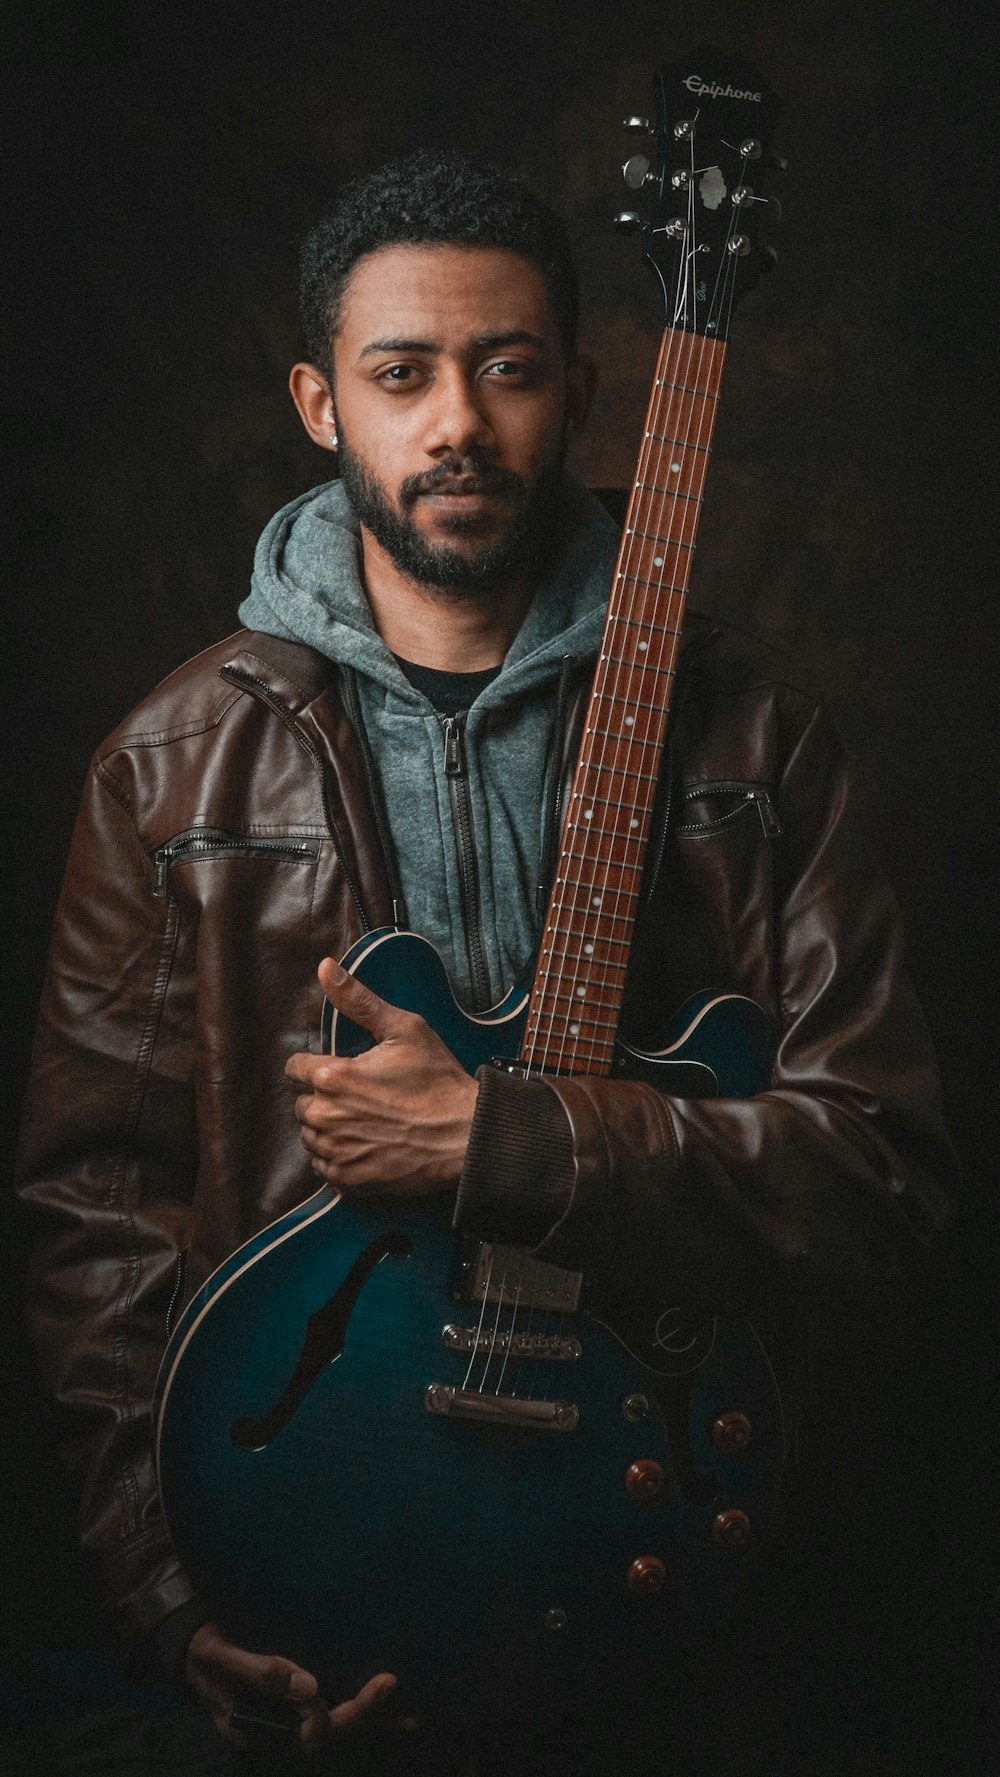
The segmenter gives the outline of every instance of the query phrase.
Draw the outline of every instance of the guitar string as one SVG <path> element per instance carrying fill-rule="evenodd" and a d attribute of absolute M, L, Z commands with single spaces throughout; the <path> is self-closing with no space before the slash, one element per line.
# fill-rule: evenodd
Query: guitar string
<path fill-rule="evenodd" d="M 709 402 L 718 389 L 718 377 L 714 378 L 716 389 L 702 387 L 703 362 L 710 353 L 710 348 L 717 347 L 721 342 L 696 333 L 687 335 L 687 359 L 686 364 L 679 351 L 669 366 L 675 370 L 679 382 L 689 384 L 692 362 L 697 349 L 698 362 L 694 377 L 694 387 L 701 397 L 700 403 L 680 404 L 687 407 L 688 437 L 680 440 L 682 450 L 693 443 L 704 448 L 705 422 L 709 415 Z M 683 490 L 671 491 L 668 482 L 662 491 L 659 508 L 651 528 L 656 535 L 654 540 L 659 542 L 659 533 L 665 529 L 675 537 L 673 556 L 676 563 L 678 553 L 676 543 L 684 540 L 677 534 L 684 529 L 676 526 L 676 514 L 680 505 Z M 690 303 L 696 319 L 697 297 L 697 270 L 696 261 L 697 245 L 695 241 L 684 255 L 678 274 L 678 282 L 683 291 L 678 297 L 677 312 L 684 312 L 684 304 L 688 299 L 688 285 L 690 284 Z M 728 263 L 736 258 L 729 252 L 727 243 L 720 272 L 708 306 L 708 314 L 714 308 L 719 312 L 724 304 L 728 313 L 731 308 L 734 280 L 730 273 L 736 269 Z M 661 646 L 659 658 L 650 663 L 662 670 L 672 671 L 679 642 L 679 636 L 672 636 Z M 642 545 L 647 539 L 632 538 L 624 546 L 618 572 L 623 578 L 636 558 L 633 543 L 638 543 L 638 558 L 641 563 Z M 674 436 L 674 428 L 671 422 L 670 403 L 675 390 L 671 390 L 664 413 L 661 394 L 655 416 L 656 425 L 650 431 L 661 428 L 669 436 Z M 591 979 L 598 989 L 597 998 L 603 997 L 599 989 L 607 989 L 611 978 L 610 958 L 605 958 L 600 968 L 591 964 Z M 598 1039 L 590 1037 L 579 1040 L 573 1045 L 576 1060 L 580 1060 L 582 1050 L 589 1046 L 591 1063 L 596 1059 L 598 1048 L 603 1046 Z M 668 628 L 679 628 L 676 619 L 679 614 L 671 606 L 683 604 L 684 592 L 680 590 L 675 599 L 672 587 L 664 614 L 676 620 Z M 638 662 L 632 662 L 627 669 L 629 689 L 634 695 L 636 670 L 642 671 Z M 613 694 L 623 696 L 620 663 L 616 663 Z M 671 523 L 668 528 L 663 525 L 665 507 L 668 501 L 672 501 Z M 632 819 L 639 804 L 635 798 L 629 806 L 621 796 L 619 808 L 628 806 Z M 620 870 L 618 896 L 619 906 L 626 893 L 622 887 L 624 872 Z M 695 414 L 698 420 L 697 437 L 693 437 L 690 430 L 690 420 Z M 566 1034 L 574 1034 L 570 1032 L 563 1035 L 560 1060 L 565 1061 L 566 1050 L 571 1046 L 566 1042 Z M 730 237 L 739 219 L 739 212 L 734 210 L 734 219 L 730 219 L 728 233 Z M 693 217 L 693 179 L 689 185 L 689 206 Z M 613 859 L 605 865 L 605 888 L 608 873 Z M 656 592 L 661 591 L 668 578 L 664 575 Z M 645 476 L 637 471 L 636 482 L 641 482 Z M 546 1053 L 551 1052 L 551 1037 L 546 1044 Z M 658 378 L 657 382 L 671 382 L 671 378 Z M 578 901 L 575 897 L 573 912 L 578 912 Z M 723 296 L 720 302 L 720 283 L 723 283 Z M 643 456 L 640 452 L 640 472 L 643 467 Z M 647 522 L 634 528 L 645 530 Z M 568 1024 L 570 1015 L 566 1013 L 563 1021 Z M 694 339 L 700 339 L 700 344 L 696 349 Z M 676 567 L 668 568 L 668 574 L 676 571 Z M 719 330 L 725 336 L 726 329 L 722 326 Z M 647 807 L 642 812 L 648 816 L 650 811 Z M 650 513 L 656 511 L 650 501 Z M 707 429 L 710 437 L 712 428 L 710 424 Z M 686 573 L 681 585 L 686 584 Z M 636 505 L 641 505 L 641 495 Z M 693 234 L 693 228 L 689 227 L 689 233 Z M 583 1033 L 577 1032 L 578 1040 Z M 668 656 L 664 662 L 664 652 Z"/>
<path fill-rule="evenodd" d="M 644 437 L 636 479 L 637 483 L 645 483 L 649 460 L 654 454 L 652 434 L 663 431 L 672 436 L 685 422 L 673 420 L 671 410 L 675 395 L 681 392 L 674 384 L 675 377 L 682 387 L 687 382 L 694 347 L 688 343 L 686 364 L 683 356 L 684 346 L 678 347 L 668 334 L 662 344 L 650 407 L 650 421 Z M 620 658 L 620 648 L 610 646 L 599 664 L 596 689 L 629 702 L 637 696 L 636 682 L 650 665 L 662 671 L 664 667 L 664 645 L 661 641 L 659 658 L 640 663 L 634 659 L 624 664 L 625 678 L 622 674 L 623 663 Z M 625 580 L 633 573 L 636 560 L 641 561 L 645 538 L 640 539 L 634 532 L 647 527 L 636 524 L 630 530 L 627 523 L 627 533 L 620 556 L 616 579 Z M 663 519 L 667 502 L 672 501 L 674 520 L 681 501 L 676 494 L 668 492 L 669 480 L 659 499 L 659 511 L 650 501 L 650 509 L 655 519 L 651 527 L 657 538 L 664 529 Z M 684 253 L 678 275 L 678 283 L 685 293 L 689 282 L 694 278 L 695 246 Z M 602 997 L 600 989 L 607 989 L 611 976 L 608 958 L 590 967 L 591 981 L 598 989 L 598 997 Z M 630 802 L 626 800 L 627 785 L 622 785 L 616 810 L 620 820 L 622 812 L 627 811 L 632 822 L 637 821 L 637 812 L 642 806 L 638 796 L 634 794 Z M 600 905 L 603 905 L 611 869 L 615 863 L 611 856 L 605 863 L 603 878 L 595 878 L 587 887 L 601 887 Z M 574 1044 L 575 1058 L 579 1061 L 582 1049 L 589 1047 L 591 1061 L 595 1060 L 600 1043 L 592 1037 L 585 1037 Z M 607 731 L 601 734 L 602 748 L 594 762 L 598 771 L 607 768 Z M 579 890 L 584 872 L 578 872 L 573 887 L 571 918 L 579 913 Z M 636 487 L 629 517 L 638 518 L 643 496 L 649 490 Z M 666 671 L 672 670 L 677 638 L 671 636 L 666 643 L 667 660 Z M 560 1062 L 566 1062 L 567 1036 L 582 1037 L 582 1032 L 564 1031 L 560 1049 Z M 607 637 L 609 644 L 618 642 L 618 612 L 615 612 Z M 615 731 L 614 755 L 616 764 L 620 765 L 623 737 Z M 654 621 L 649 608 L 667 580 L 664 574 L 651 599 L 647 593 L 647 615 Z M 624 895 L 624 870 L 619 868 L 617 902 L 619 908 Z M 631 604 L 625 607 L 625 620 L 635 621 L 636 602 L 634 595 Z M 667 601 L 666 617 L 676 617 L 678 613 L 670 608 L 676 602 L 671 595 Z M 647 714 L 641 714 L 640 720 L 648 740 L 650 724 Z M 688 410 L 687 424 L 690 428 L 690 416 L 695 404 L 680 402 L 677 406 Z M 647 806 L 641 810 L 648 820 L 650 791 L 647 782 L 646 789 Z M 704 359 L 707 344 L 703 339 L 700 348 L 700 361 Z M 664 384 L 668 390 L 665 410 L 663 392 Z M 546 1054 L 551 1053 L 551 1038 L 546 1044 Z M 696 289 L 692 289 L 692 307 L 696 302 Z M 678 309 L 682 307 L 685 298 L 679 294 Z M 565 1013 L 563 1022 L 568 1025 L 571 1014 Z M 679 554 L 675 546 L 672 551 L 674 560 Z M 599 868 L 600 862 L 599 852 L 594 864 Z M 674 370 L 674 376 L 659 373 Z M 579 803 L 586 799 L 578 795 L 575 800 Z M 702 407 L 707 409 L 707 400 L 703 397 Z M 572 986 L 579 987 L 575 977 Z M 691 341 L 699 336 L 690 334 Z M 675 522 L 669 528 L 675 531 Z M 677 627 L 676 622 L 668 627 Z"/>
<path fill-rule="evenodd" d="M 606 866 L 602 882 L 595 873 L 592 881 L 586 882 L 588 861 L 586 854 L 588 829 L 584 825 L 584 805 L 588 799 L 584 791 L 590 788 L 587 770 L 579 772 L 567 838 L 571 846 L 577 840 L 577 849 L 583 851 L 582 868 L 573 869 L 572 855 L 566 857 L 567 866 L 562 883 L 561 908 L 564 926 L 580 922 L 581 898 L 586 889 L 602 889 L 601 897 L 592 896 L 593 904 L 601 905 L 607 888 L 608 870 Z M 619 631 L 618 625 L 612 622 L 604 639 L 609 645 L 599 661 L 594 690 L 594 697 L 609 693 L 626 699 L 625 682 L 622 677 L 622 663 L 617 659 Z M 608 734 L 602 730 L 599 745 L 592 748 L 588 775 L 598 777 L 608 766 Z M 626 580 L 634 558 L 636 538 L 628 534 L 623 543 L 616 575 L 619 584 Z M 567 1039 L 582 1034 L 571 1029 L 571 1012 L 567 1011 L 563 1017 L 562 1039 L 559 1050 L 559 1063 L 564 1065 L 569 1044 Z M 644 455 L 647 459 L 651 451 L 649 435 L 656 430 L 659 406 L 654 389 L 644 443 Z M 591 981 L 606 987 L 609 979 L 607 967 L 601 968 L 597 965 L 590 965 Z M 592 1061 L 596 1054 L 596 1044 L 591 1036 L 573 1044 L 577 1060 L 585 1047 L 590 1047 Z M 553 1048 L 551 1025 L 544 1039 L 543 1061 L 550 1064 Z M 564 957 L 560 946 L 558 955 L 545 965 L 545 975 L 551 975 L 553 964 L 564 968 Z M 615 735 L 615 764 L 621 764 L 621 749 L 625 739 Z M 656 371 L 663 371 L 665 353 L 662 345 Z M 570 989 L 580 986 L 575 974 L 568 982 Z M 637 803 L 633 797 L 630 813 L 634 820 Z M 600 832 L 602 824 L 599 820 L 590 831 Z M 665 379 L 658 374 L 655 384 L 661 384 Z M 550 955 L 553 932 L 549 929 Z M 640 470 L 644 462 L 641 454 Z M 623 798 L 617 813 L 624 804 Z M 603 826 L 607 829 L 606 817 Z"/>
<path fill-rule="evenodd" d="M 668 333 L 661 342 L 650 399 L 635 481 L 639 485 L 645 481 L 648 462 L 652 454 L 653 434 L 662 428 L 662 388 L 670 379 L 665 375 L 670 355 L 670 339 Z M 591 894 L 591 905 L 603 907 L 611 863 L 606 864 L 603 879 L 599 880 L 595 860 L 591 881 L 585 884 L 587 858 L 585 854 L 575 875 L 571 868 L 572 858 L 566 857 L 566 878 L 570 879 L 570 902 L 568 922 L 564 917 L 562 924 L 570 926 L 566 938 L 573 938 L 572 926 L 579 921 L 581 890 L 601 888 L 601 895 Z M 617 610 L 613 611 L 604 640 L 608 645 L 600 659 L 595 677 L 594 697 L 610 689 L 613 696 L 625 697 L 621 675 L 621 663 L 614 657 L 620 650 L 614 646 L 618 641 Z M 616 586 L 621 587 L 627 580 L 634 561 L 637 524 L 629 525 L 629 519 L 636 519 L 641 500 L 638 486 L 634 485 L 629 514 L 626 520 L 626 531 L 616 567 Z M 581 813 L 586 818 L 582 805 L 587 799 L 582 792 L 591 786 L 586 783 L 586 772 L 580 771 L 578 779 L 578 787 L 573 799 L 575 806 L 571 819 L 575 826 L 581 847 L 586 852 L 586 828 L 581 828 Z M 600 734 L 600 751 L 593 746 L 589 767 L 600 785 L 607 764 L 607 728 Z M 565 1066 L 568 1038 L 575 1036 L 579 1039 L 583 1032 L 579 1029 L 573 1031 L 571 1011 L 563 1012 L 559 1059 L 560 1066 Z M 573 1044 L 574 1060 L 579 1062 L 583 1050 L 588 1047 L 591 1064 L 596 1060 L 599 1044 L 591 1034 Z M 679 276 L 680 290 L 687 290 L 687 258 L 682 260 Z M 606 961 L 599 975 L 599 985 L 606 989 L 610 977 Z M 551 1029 L 546 1035 L 544 1054 L 546 1061 L 551 1060 L 552 1038 Z M 615 727 L 615 763 L 621 765 L 621 743 Z M 575 973 L 571 981 L 574 997 L 586 997 L 576 992 L 580 984 Z M 602 822 L 595 823 L 596 831 L 607 830 L 607 816 Z M 624 801 L 623 796 L 615 812 L 619 822 Z M 564 879 L 562 900 L 564 916 L 567 883 Z M 598 977 L 595 965 L 591 965 L 591 981 Z M 626 614 L 634 615 L 634 599 Z M 632 718 L 625 717 L 622 726 L 631 725 Z M 568 941 L 565 948 L 573 955 L 573 945 Z M 573 838 L 573 825 L 569 825 L 567 837 Z M 561 969 L 565 960 L 560 953 L 558 963 Z M 645 719 L 640 711 L 640 724 L 646 726 Z M 635 819 L 634 802 L 629 818 Z M 550 944 L 555 935 L 554 931 L 550 936 Z M 679 290 L 678 307 L 681 300 Z"/>

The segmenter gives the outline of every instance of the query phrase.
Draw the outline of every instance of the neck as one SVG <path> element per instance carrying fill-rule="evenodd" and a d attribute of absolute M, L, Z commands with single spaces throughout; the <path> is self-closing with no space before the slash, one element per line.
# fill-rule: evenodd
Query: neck
<path fill-rule="evenodd" d="M 500 665 L 522 623 L 534 594 L 534 585 L 526 578 L 516 578 L 488 588 L 438 587 L 420 583 L 403 574 L 367 528 L 362 526 L 362 573 L 365 590 L 379 634 L 391 652 L 415 664 L 452 672 L 475 672 Z"/>

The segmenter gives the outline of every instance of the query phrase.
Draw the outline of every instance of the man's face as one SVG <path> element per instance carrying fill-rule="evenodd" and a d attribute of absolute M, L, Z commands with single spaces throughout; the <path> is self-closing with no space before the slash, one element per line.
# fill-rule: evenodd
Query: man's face
<path fill-rule="evenodd" d="M 359 262 L 347 282 L 334 348 L 335 403 L 341 472 L 348 495 L 362 523 L 408 578 L 434 586 L 474 590 L 501 583 L 538 561 L 561 472 L 566 432 L 566 364 L 564 348 L 539 271 L 517 254 L 500 250 L 431 245 L 382 248 Z"/>

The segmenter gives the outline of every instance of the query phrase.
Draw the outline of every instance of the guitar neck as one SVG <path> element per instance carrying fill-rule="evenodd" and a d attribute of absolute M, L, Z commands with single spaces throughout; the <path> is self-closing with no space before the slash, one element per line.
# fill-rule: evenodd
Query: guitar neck
<path fill-rule="evenodd" d="M 668 327 L 661 343 L 577 764 L 563 830 L 560 855 L 544 928 L 521 1054 L 526 1066 L 571 1074 L 602 1075 L 610 1071 L 641 880 L 659 774 L 725 354 L 723 341 Z"/>

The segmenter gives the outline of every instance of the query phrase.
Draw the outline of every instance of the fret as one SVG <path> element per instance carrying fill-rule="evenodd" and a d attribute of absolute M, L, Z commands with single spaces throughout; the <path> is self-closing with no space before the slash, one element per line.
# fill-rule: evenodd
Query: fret
<path fill-rule="evenodd" d="M 627 952 L 629 948 L 629 940 L 604 933 L 597 935 L 590 930 L 578 935 L 570 931 L 563 934 L 566 945 L 563 955 L 576 954 L 576 947 L 585 941 L 593 943 L 595 958 L 597 954 L 597 945 L 605 946 L 610 945 Z M 624 970 L 627 962 L 627 957 L 620 960 L 608 959 L 606 966 Z M 553 954 L 551 943 L 540 951 L 540 957 L 545 957 Z M 553 926 L 545 935 L 553 937 L 560 935 Z M 575 940 L 575 945 L 571 946 L 570 940 Z"/>
<path fill-rule="evenodd" d="M 680 439 L 668 434 L 649 431 L 644 435 L 659 442 L 674 444 L 683 450 L 688 449 L 696 450 L 707 454 L 710 450 L 710 444 L 699 444 L 689 439 Z"/>
<path fill-rule="evenodd" d="M 669 495 L 675 499 L 693 503 L 699 505 L 703 502 L 703 495 L 680 492 L 678 488 L 671 486 L 660 487 L 654 483 L 645 482 L 637 478 L 634 487 L 636 491 L 647 492 L 663 495 Z"/>
<path fill-rule="evenodd" d="M 717 401 L 719 398 L 718 394 L 709 390 L 674 382 L 668 379 L 656 378 L 653 386 L 667 388 L 701 397 L 708 400 Z"/>
<path fill-rule="evenodd" d="M 629 753 L 634 748 L 659 750 L 663 740 L 656 738 L 645 738 L 633 730 L 625 737 L 613 737 L 613 744 L 624 746 Z M 611 765 L 606 767 L 603 762 L 599 764 L 593 763 L 588 758 L 587 765 L 591 768 L 600 771 L 608 770 L 629 775 L 645 775 L 645 773 L 629 772 L 628 768 Z M 612 739 L 604 730 L 588 725 L 585 731 L 586 735 L 594 735 L 603 740 Z"/>
<path fill-rule="evenodd" d="M 578 995 L 572 988 L 550 988 L 547 997 L 551 1004 L 566 1003 L 566 1013 L 582 1024 L 603 1025 L 610 1015 L 619 1011 L 621 1003 L 621 990 L 616 991 L 608 998 L 588 990 L 586 997 Z"/>
<path fill-rule="evenodd" d="M 686 582 L 679 584 L 673 581 L 652 579 L 633 573 L 621 570 L 618 576 L 619 584 L 643 585 L 660 591 L 667 590 L 682 593 L 686 591 Z"/>
<path fill-rule="evenodd" d="M 671 548 L 675 547 L 693 550 L 695 544 L 686 542 L 682 539 L 670 537 L 665 538 L 655 532 L 650 532 L 626 526 L 624 535 L 644 538 L 659 544 L 665 548 Z"/>
<path fill-rule="evenodd" d="M 611 692 L 602 688 L 599 693 L 602 702 L 619 702 L 635 708 L 651 710 L 659 712 L 663 708 L 659 700 L 646 700 L 624 693 Z M 625 738 L 627 743 L 627 737 L 614 737 L 618 738 Z"/>
<path fill-rule="evenodd" d="M 537 1044 L 540 1039 L 551 1043 L 557 1032 L 561 1032 L 561 1041 L 580 1038 L 592 1044 L 606 1043 L 609 1048 L 614 1048 L 615 1028 L 608 1017 L 594 1018 L 583 1015 L 576 1017 L 568 1009 L 539 1019 L 533 1027 L 526 1026 L 525 1038 Z M 620 1012 L 620 1007 L 615 1007 L 614 1012 Z M 547 1033 L 543 1039 L 542 1032 Z"/>
<path fill-rule="evenodd" d="M 601 923 L 613 922 L 626 924 L 631 927 L 634 915 L 634 895 L 618 896 L 612 891 L 605 888 L 604 893 L 615 899 L 626 901 L 626 911 L 601 907 Z M 585 915 L 578 903 L 568 909 L 556 899 L 551 922 L 552 927 L 558 925 L 561 918 L 574 919 Z M 556 887 L 566 886 L 565 878 L 556 878 Z M 606 940 L 602 933 L 602 941 L 614 942 L 613 934 L 608 933 Z M 594 895 L 588 895 L 588 899 L 593 903 Z M 599 896 L 597 900 L 603 904 L 603 896 Z M 581 885 L 573 883 L 574 890 Z M 587 916 L 592 911 L 588 907 Z"/>
<path fill-rule="evenodd" d="M 650 618 L 630 615 L 623 611 L 614 611 L 609 617 L 605 640 L 609 638 L 614 627 L 624 625 L 640 628 L 653 634 L 665 635 L 679 637 L 681 633 L 681 626 L 658 622 Z M 599 658 L 607 658 L 603 655 Z"/>
<path fill-rule="evenodd" d="M 588 803 L 600 804 L 623 812 L 626 806 L 619 797 L 603 797 L 598 794 L 588 795 L 582 790 L 574 789 L 571 794 L 571 801 L 579 798 Z M 656 787 L 652 784 L 650 800 L 647 806 L 651 808 L 652 804 L 652 792 Z"/>
<path fill-rule="evenodd" d="M 632 836 L 594 834 L 592 843 L 581 846 L 565 845 L 560 859 L 585 864 L 613 865 L 622 877 L 629 875 L 636 877 L 641 873 L 642 864 L 631 862 L 615 856 L 613 850 L 603 850 L 601 842 L 612 848 L 619 844 L 644 844 L 645 834 Z M 620 887 L 616 882 L 616 893 Z M 626 893 L 630 891 L 626 884 Z"/>

